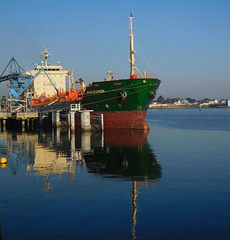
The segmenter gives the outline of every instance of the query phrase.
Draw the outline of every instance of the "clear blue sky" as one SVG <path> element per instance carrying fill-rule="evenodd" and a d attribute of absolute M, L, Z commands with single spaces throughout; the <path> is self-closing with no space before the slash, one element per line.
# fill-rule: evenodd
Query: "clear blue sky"
<path fill-rule="evenodd" d="M 92 0 L 32 1 L 24 0 L 18 1 L 10 0 L 2 1 L 0 5 L 1 12 L 0 17 L 0 75 L 13 55 L 22 67 L 26 68 L 40 56 L 43 46 L 48 44 L 48 49 L 52 54 L 49 59 L 49 64 L 56 64 L 59 60 L 65 69 L 73 69 L 75 78 L 82 77 L 87 83 L 104 79 L 108 70 L 115 71 L 114 78 L 127 78 L 129 74 L 128 54 L 129 40 L 129 31 L 128 18 L 131 11 L 134 17 L 133 24 L 134 29 L 137 66 L 143 70 L 156 73 L 162 81 L 158 94 L 164 97 L 189 97 L 200 99 L 205 97 L 222 99 L 226 98 L 230 99 L 230 0 L 224 0 Z M 0 96 L 6 94 L 8 91 L 4 84 L 0 86 Z"/>

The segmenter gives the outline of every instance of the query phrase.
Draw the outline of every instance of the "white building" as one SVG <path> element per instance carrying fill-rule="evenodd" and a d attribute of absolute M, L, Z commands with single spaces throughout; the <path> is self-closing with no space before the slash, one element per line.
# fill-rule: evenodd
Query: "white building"
<path fill-rule="evenodd" d="M 174 101 L 174 105 L 185 105 L 189 104 L 187 100 L 183 99 L 181 99 L 179 100 L 175 102 Z"/>
<path fill-rule="evenodd" d="M 220 102 L 216 99 L 214 100 L 209 100 L 205 102 L 201 103 L 201 105 L 214 105 L 219 103 Z"/>

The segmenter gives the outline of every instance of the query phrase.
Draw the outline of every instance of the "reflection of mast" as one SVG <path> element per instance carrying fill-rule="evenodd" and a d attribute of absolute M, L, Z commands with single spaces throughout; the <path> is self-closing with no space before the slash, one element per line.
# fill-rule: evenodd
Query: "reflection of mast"
<path fill-rule="evenodd" d="M 137 206 L 137 183 L 138 182 L 134 181 L 131 183 L 133 184 L 132 193 L 132 217 L 133 221 L 132 232 L 133 239 L 136 239 L 135 229 L 136 225 L 137 220 L 136 222 Z"/>

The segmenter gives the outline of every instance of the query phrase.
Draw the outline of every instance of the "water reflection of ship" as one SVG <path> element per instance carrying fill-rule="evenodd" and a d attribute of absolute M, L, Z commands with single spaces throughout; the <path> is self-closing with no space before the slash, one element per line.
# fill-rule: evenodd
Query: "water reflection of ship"
<path fill-rule="evenodd" d="M 15 137 L 7 138 L 9 166 L 14 164 L 13 154 L 14 144 L 17 144 L 23 154 L 27 167 L 27 174 L 31 173 L 44 179 L 45 189 L 48 192 L 50 188 L 50 178 L 54 175 L 60 175 L 67 173 L 70 179 L 74 178 L 76 166 L 86 166 L 89 173 L 95 173 L 106 178 L 119 178 L 132 182 L 132 233 L 134 240 L 136 237 L 135 229 L 137 221 L 137 212 L 138 206 L 137 202 L 138 188 L 142 183 L 155 182 L 161 177 L 161 168 L 156 159 L 156 157 L 147 141 L 147 132 L 140 131 L 120 130 L 105 130 L 104 133 L 74 133 L 67 131 L 63 131 L 57 129 L 50 132 L 44 132 L 40 131 L 38 135 L 26 133 L 22 135 L 20 134 Z M 14 168 L 14 174 L 16 174 L 17 168 Z M 0 136 L 5 139 L 4 135 Z M 21 154 L 19 151 L 18 156 Z"/>
<path fill-rule="evenodd" d="M 84 159 L 89 173 L 95 173 L 106 178 L 119 178 L 132 181 L 132 195 L 131 199 L 132 207 L 132 227 L 131 231 L 133 239 L 136 239 L 137 210 L 138 210 L 137 198 L 138 194 L 138 184 L 143 183 L 147 185 L 149 181 L 155 183 L 161 176 L 161 168 L 156 159 L 156 157 L 149 145 L 147 139 L 148 132 L 124 130 L 106 130 L 103 136 L 97 135 L 91 135 L 91 144 L 90 151 L 83 152 Z M 90 135 L 87 136 L 90 140 Z"/>
<path fill-rule="evenodd" d="M 65 132 L 61 134 L 60 129 L 59 130 L 50 132 L 46 132 L 40 131 L 38 134 L 29 132 L 21 134 L 23 133 L 0 132 L 0 140 L 4 140 L 0 144 L 5 147 L 0 148 L 0 152 L 3 155 L 7 155 L 7 167 L 9 167 L 13 175 L 16 175 L 20 165 L 26 165 L 27 174 L 31 174 L 36 175 L 44 179 L 45 191 L 49 191 L 50 187 L 50 183 L 49 178 L 53 175 L 57 175 L 61 177 L 62 173 L 67 173 L 69 178 L 73 180 L 75 173 L 76 161 L 69 161 L 72 159 L 76 159 L 77 151 L 79 154 L 80 150 L 75 150 L 75 135 L 71 136 L 71 142 Z M 71 153 L 74 152 L 74 158 L 71 158 Z"/>
<path fill-rule="evenodd" d="M 58 130 L 50 132 L 40 132 L 39 135 L 29 133 L 12 135 L 7 135 L 7 152 L 9 165 L 12 169 L 13 174 L 16 174 L 18 165 L 22 164 L 21 159 L 27 163 L 27 171 L 34 170 L 37 175 L 42 176 L 47 176 L 51 174 L 62 174 L 68 171 L 73 178 L 76 161 L 81 164 L 86 164 L 89 173 L 97 173 L 105 177 L 120 177 L 129 180 L 158 180 L 161 176 L 161 169 L 152 150 L 147 142 L 147 133 L 141 131 L 119 130 L 109 130 L 102 133 L 94 134 L 90 133 L 76 134 Z M 19 151 L 13 151 L 13 149 L 22 149 Z M 72 174 L 69 170 L 73 171 Z M 0 136 L 3 138 L 6 136 Z"/>
<path fill-rule="evenodd" d="M 34 160 L 33 164 L 27 165 L 27 170 L 28 172 L 32 171 L 35 175 L 45 178 L 45 191 L 49 191 L 51 187 L 49 178 L 57 174 L 60 178 L 62 174 L 67 173 L 69 179 L 74 179 L 76 163 L 76 157 L 73 158 L 71 154 L 75 153 L 75 157 L 80 152 L 75 149 L 75 136 L 73 133 L 70 137 L 66 131 L 61 132 L 59 128 L 50 132 L 46 132 L 40 131 L 38 137 L 38 142 L 34 146 Z M 79 156 L 78 160 L 81 160 L 81 157 Z"/>
<path fill-rule="evenodd" d="M 123 179 L 143 181 L 144 180 L 158 180 L 161 176 L 161 167 L 157 162 L 156 157 L 152 150 L 147 142 L 147 133 L 140 131 L 121 130 L 117 131 L 109 130 L 104 132 L 104 147 L 97 146 L 98 141 L 97 136 L 92 136 L 92 142 L 91 151 L 83 154 L 89 173 L 95 173 L 103 175 L 105 177 L 118 177 Z"/>

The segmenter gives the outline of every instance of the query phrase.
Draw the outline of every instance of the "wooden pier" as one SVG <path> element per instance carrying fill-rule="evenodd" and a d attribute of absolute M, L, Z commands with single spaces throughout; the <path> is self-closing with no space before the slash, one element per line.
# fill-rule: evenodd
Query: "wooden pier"
<path fill-rule="evenodd" d="M 25 127 L 27 123 L 27 128 L 30 128 L 30 124 L 32 126 L 34 126 L 34 122 L 38 117 L 38 113 L 36 112 L 30 112 L 16 113 L 4 112 L 0 112 L 0 127 L 2 127 L 4 131 L 5 129 L 6 131 L 6 126 L 10 124 L 11 124 L 11 128 L 13 126 L 18 126 L 20 122 L 22 130 L 25 130 Z"/>
<path fill-rule="evenodd" d="M 71 104 L 69 111 L 62 111 L 58 109 L 50 111 L 30 112 L 21 112 L 17 113 L 5 112 L 0 112 L 0 128 L 4 131 L 7 127 L 11 128 L 22 129 L 23 132 L 26 129 L 34 129 L 35 125 L 41 127 L 47 127 L 48 124 L 50 127 L 57 128 L 69 127 L 73 132 L 80 125 L 81 130 L 86 132 L 91 130 L 104 131 L 103 117 L 102 113 L 97 115 L 96 124 L 91 121 L 91 117 L 90 113 L 93 110 L 81 110 L 80 105 L 76 104 Z M 76 125 L 76 121 L 80 121 L 78 125 Z"/>

